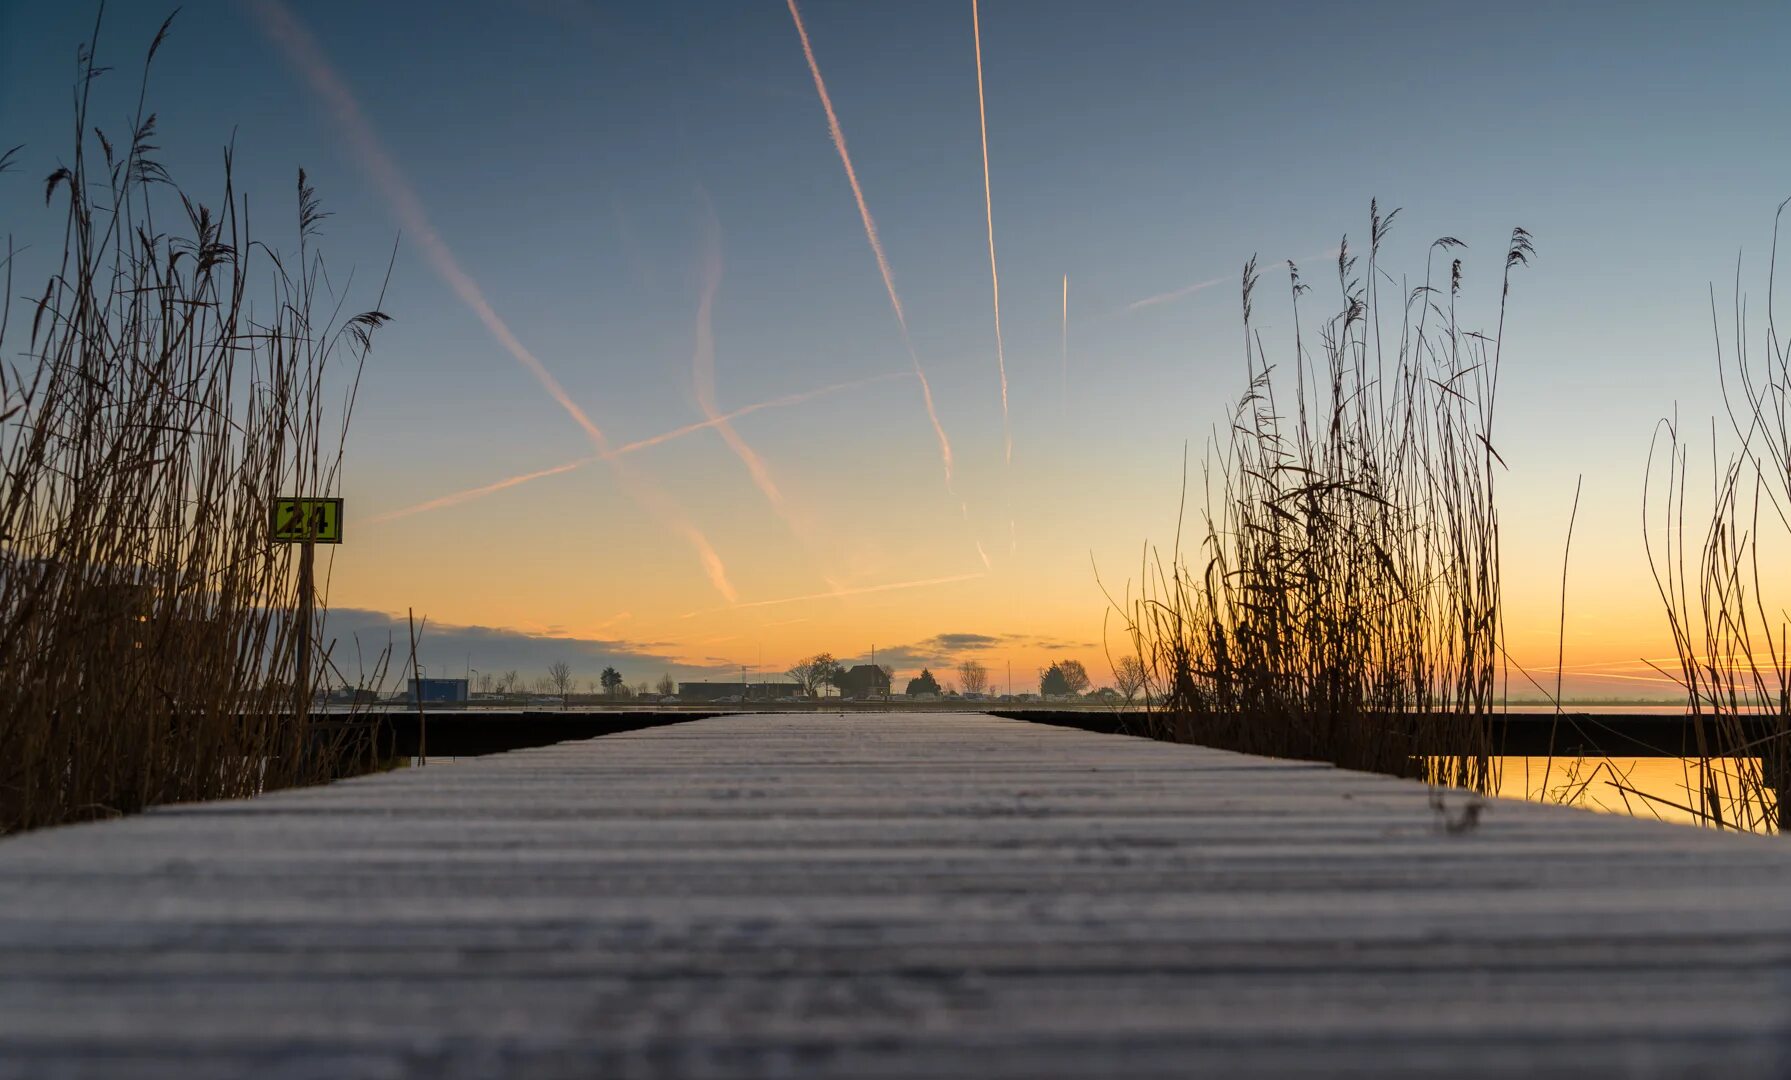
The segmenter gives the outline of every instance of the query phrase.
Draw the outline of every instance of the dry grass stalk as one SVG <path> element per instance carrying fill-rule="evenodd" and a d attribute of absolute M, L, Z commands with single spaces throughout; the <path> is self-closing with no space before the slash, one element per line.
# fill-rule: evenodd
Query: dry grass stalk
<path fill-rule="evenodd" d="M 1372 205 L 1370 243 L 1363 273 L 1345 241 L 1336 262 L 1340 309 L 1312 335 L 1303 325 L 1301 307 L 1309 288 L 1288 263 L 1295 351 L 1277 372 L 1252 322 L 1258 277 L 1254 259 L 1244 269 L 1242 291 L 1247 386 L 1222 445 L 1209 457 L 1201 562 L 1190 568 L 1177 541 L 1167 560 L 1147 548 L 1143 593 L 1118 605 L 1148 673 L 1155 734 L 1253 752 L 1313 759 L 1490 791 L 1496 768 L 1490 734 L 1501 657 L 1499 552 L 1493 478 L 1500 463 L 1491 438 L 1509 274 L 1533 254 L 1528 233 L 1515 229 L 1505 256 L 1497 333 L 1490 336 L 1462 328 L 1455 313 L 1463 282 L 1459 240 L 1446 236 L 1430 246 L 1423 284 L 1399 295 L 1396 326 L 1384 317 L 1381 288 L 1394 282 L 1378 263 L 1395 211 L 1384 216 Z M 1432 283 L 1438 256 L 1448 259 L 1448 284 Z"/>
<path fill-rule="evenodd" d="M 1643 506 L 1648 556 L 1678 656 L 1678 671 L 1667 673 L 1683 687 L 1692 719 L 1696 756 L 1688 768 L 1687 786 L 1699 819 L 1717 827 L 1776 832 L 1784 796 L 1791 791 L 1791 651 L 1788 647 L 1791 549 L 1791 348 L 1778 336 L 1773 313 L 1778 226 L 1788 199 L 1775 218 L 1767 287 L 1765 333 L 1757 349 L 1749 349 L 1749 311 L 1737 274 L 1731 318 L 1732 345 L 1726 356 L 1713 288 L 1710 309 L 1728 431 L 1729 458 L 1718 468 L 1719 433 L 1712 423 L 1712 499 L 1701 539 L 1687 542 L 1689 445 L 1675 418 L 1661 421 L 1650 451 L 1647 492 L 1656 500 Z"/>
<path fill-rule="evenodd" d="M 46 179 L 46 202 L 66 205 L 65 249 L 34 303 L 0 313 L 0 342 L 11 354 L 0 379 L 0 832 L 121 813 L 172 801 L 245 795 L 326 777 L 340 765 L 339 749 L 316 737 L 293 686 L 296 650 L 294 548 L 268 543 L 269 500 L 285 494 L 325 495 L 336 491 L 343 436 L 371 335 L 387 318 L 375 309 L 341 321 L 314 244 L 324 213 L 299 173 L 297 257 L 289 262 L 250 237 L 247 204 L 233 188 L 227 150 L 216 208 L 180 192 L 155 157 L 156 118 L 143 107 L 151 62 L 168 35 L 165 23 L 146 59 L 131 132 L 117 144 L 89 122 L 89 103 L 102 70 L 84 48 L 76 87 L 72 157 Z"/>

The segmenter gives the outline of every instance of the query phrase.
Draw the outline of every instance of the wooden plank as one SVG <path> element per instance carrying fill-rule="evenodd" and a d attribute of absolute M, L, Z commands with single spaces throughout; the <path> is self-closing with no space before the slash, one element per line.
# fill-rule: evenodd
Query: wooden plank
<path fill-rule="evenodd" d="M 1557 1074 L 1780 1076 L 1791 1070 L 1791 855 L 1777 842 L 1507 801 L 1489 802 L 1474 829 L 1450 833 L 1425 786 L 1384 777 L 979 716 L 851 713 L 725 717 L 369 777 L 247 801 L 170 807 L 120 822 L 47 830 L 0 842 L 0 1077 L 1086 1076 Z"/>

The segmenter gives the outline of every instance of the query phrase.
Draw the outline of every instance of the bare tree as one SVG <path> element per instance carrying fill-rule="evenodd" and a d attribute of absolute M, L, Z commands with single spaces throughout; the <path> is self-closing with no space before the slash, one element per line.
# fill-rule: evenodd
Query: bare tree
<path fill-rule="evenodd" d="M 676 692 L 676 683 L 667 672 L 661 676 L 656 686 L 657 693 L 661 697 L 675 696 Z"/>
<path fill-rule="evenodd" d="M 1087 691 L 1091 681 L 1082 662 L 1073 659 L 1059 662 L 1058 668 L 1062 671 L 1069 693 L 1079 696 Z"/>
<path fill-rule="evenodd" d="M 515 693 L 520 685 L 520 678 L 517 670 L 512 669 L 503 673 L 498 680 L 498 692 L 505 694 Z"/>
<path fill-rule="evenodd" d="M 799 684 L 808 696 L 815 696 L 817 690 L 832 683 L 841 673 L 840 666 L 830 653 L 820 653 L 799 662 L 785 673 Z"/>
<path fill-rule="evenodd" d="M 965 695 L 983 695 L 987 693 L 989 682 L 988 668 L 977 661 L 971 658 L 959 664 L 957 670 L 958 680 Z"/>
<path fill-rule="evenodd" d="M 569 704 L 569 697 L 575 685 L 570 665 L 563 661 L 557 661 L 548 668 L 548 675 L 554 690 L 562 699 L 563 708 Z"/>
<path fill-rule="evenodd" d="M 551 694 L 554 688 L 554 683 L 552 677 L 543 675 L 536 677 L 533 681 L 532 686 L 534 693 L 541 696 L 545 696 Z"/>
<path fill-rule="evenodd" d="M 477 688 L 480 693 L 485 694 L 492 694 L 495 681 L 494 675 L 489 672 L 481 672 L 478 677 L 477 682 Z"/>
<path fill-rule="evenodd" d="M 1126 704 L 1130 704 L 1146 683 L 1146 674 L 1144 666 L 1138 657 L 1129 655 L 1120 659 L 1115 665 L 1113 670 L 1116 687 L 1124 697 Z"/>

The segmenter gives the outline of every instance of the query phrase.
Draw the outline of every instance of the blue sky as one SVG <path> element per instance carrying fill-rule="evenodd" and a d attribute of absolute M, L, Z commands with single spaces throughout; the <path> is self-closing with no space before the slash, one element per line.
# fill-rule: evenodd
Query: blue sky
<path fill-rule="evenodd" d="M 1504 240 L 1515 224 L 1534 232 L 1541 257 L 1515 284 L 1499 418 L 1513 625 L 1553 626 L 1559 552 L 1577 474 L 1588 479 L 1576 542 L 1587 557 L 1575 612 L 1587 661 L 1640 651 L 1647 586 L 1639 539 L 1642 469 L 1653 421 L 1677 407 L 1694 419 L 1716 408 L 1707 285 L 1727 296 L 1738 253 L 1756 295 L 1775 205 L 1791 191 L 1791 84 L 1780 74 L 1791 14 L 1783 5 L 1101 4 L 988 0 L 981 9 L 992 191 L 1015 453 L 1003 466 L 969 3 L 812 3 L 801 8 L 959 460 L 958 493 L 946 492 L 917 386 L 906 377 L 740 420 L 740 431 L 769 465 L 809 532 L 780 520 L 713 432 L 643 453 L 641 466 L 717 542 L 745 601 L 982 572 L 969 537 L 1001 557 L 960 596 L 931 588 L 827 602 L 807 626 L 693 628 L 684 613 L 714 601 L 686 551 L 599 469 L 580 470 L 374 531 L 341 555 L 339 602 L 389 612 L 415 602 L 440 622 L 579 634 L 624 610 L 654 642 L 761 636 L 782 656 L 890 634 L 889 646 L 958 632 L 1097 640 L 1103 606 L 1089 559 L 1123 582 L 1142 542 L 1170 531 L 1184 441 L 1194 453 L 1242 388 L 1236 272 L 1249 255 L 1304 259 L 1310 281 L 1342 233 L 1364 237 L 1370 197 L 1404 209 L 1387 264 L 1418 272 L 1425 243 L 1447 233 L 1468 240 L 1469 303 L 1489 319 Z M 786 9 L 781 3 L 593 4 L 535 1 L 485 4 L 293 4 L 427 210 L 430 221 L 502 317 L 618 442 L 702 419 L 690 379 L 706 198 L 717 214 L 724 271 L 714 310 L 716 394 L 724 409 L 909 366 Z M 407 236 L 385 305 L 397 319 L 380 342 L 352 434 L 346 492 L 362 517 L 588 454 L 585 436 L 486 333 Z M 327 203 L 330 263 L 374 286 L 401 222 L 332 116 L 247 4 L 185 4 L 150 83 L 170 171 L 200 191 L 215 184 L 218 149 L 234 129 L 240 177 L 268 239 L 288 237 L 293 171 L 304 165 Z M 0 179 L 4 227 L 40 255 L 56 235 L 37 183 L 65 150 L 74 48 L 92 26 L 91 5 L 0 4 L 0 144 L 25 143 L 20 171 Z M 137 67 L 164 8 L 119 2 L 106 15 L 101 118 L 128 114 Z M 1070 277 L 1068 393 L 1059 357 L 1061 280 Z M 1133 302 L 1218 277 L 1225 283 L 1131 312 Z M 1272 290 L 1259 308 L 1271 333 L 1287 321 Z M 468 584 L 508 573 L 515 588 Z"/>

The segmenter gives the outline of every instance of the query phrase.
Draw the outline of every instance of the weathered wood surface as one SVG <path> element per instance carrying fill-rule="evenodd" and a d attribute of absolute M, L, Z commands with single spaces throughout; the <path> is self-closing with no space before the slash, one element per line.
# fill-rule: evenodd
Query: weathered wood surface
<path fill-rule="evenodd" d="M 724 717 L 233 802 L 176 807 L 117 822 L 44 831 L 0 842 L 0 1077 L 498 1077 L 1488 1075 L 1784 1076 L 1791 1068 L 1791 854 L 1779 843 L 1504 801 L 1491 803 L 1471 831 L 1447 833 L 1422 784 L 982 716 Z"/>

